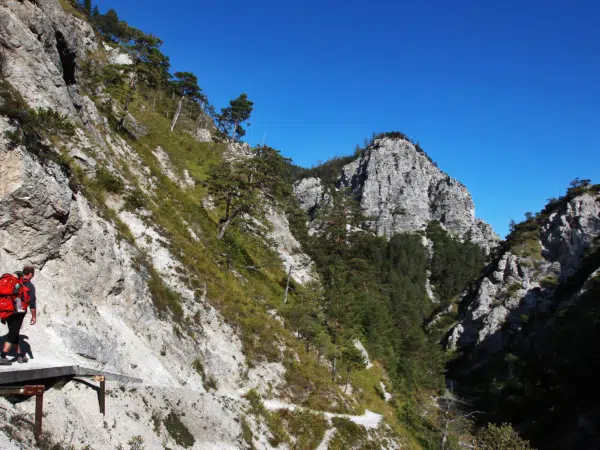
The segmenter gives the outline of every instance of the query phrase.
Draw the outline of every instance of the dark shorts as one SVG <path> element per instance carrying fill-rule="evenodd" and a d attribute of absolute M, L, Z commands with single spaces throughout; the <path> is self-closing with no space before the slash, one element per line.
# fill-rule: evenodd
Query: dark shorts
<path fill-rule="evenodd" d="M 25 317 L 25 314 L 16 314 L 11 316 L 6 319 L 9 331 L 7 337 L 7 342 L 13 345 L 19 345 L 19 336 L 21 327 Z"/>

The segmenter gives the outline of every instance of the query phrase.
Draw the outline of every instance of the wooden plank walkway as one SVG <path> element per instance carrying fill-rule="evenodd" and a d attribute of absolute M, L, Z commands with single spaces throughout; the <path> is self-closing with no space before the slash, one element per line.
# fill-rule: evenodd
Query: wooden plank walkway
<path fill-rule="evenodd" d="M 47 359 L 37 359 L 30 359 L 28 363 L 22 364 L 15 362 L 9 366 L 0 366 L 0 385 L 19 383 L 24 384 L 30 384 L 38 380 L 67 377 L 83 377 L 87 378 L 97 376 L 104 376 L 106 381 L 115 381 L 123 383 L 142 383 L 141 379 L 137 378 L 95 369 L 88 368 L 70 363 L 57 362 Z"/>

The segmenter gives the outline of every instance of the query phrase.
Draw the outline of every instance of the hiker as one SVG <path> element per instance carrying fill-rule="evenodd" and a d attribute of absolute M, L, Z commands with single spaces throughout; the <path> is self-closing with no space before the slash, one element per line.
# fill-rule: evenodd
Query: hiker
<path fill-rule="evenodd" d="M 9 365 L 13 362 L 5 358 L 14 344 L 16 346 L 17 358 L 17 363 L 27 363 L 28 359 L 25 352 L 21 352 L 19 341 L 20 330 L 25 317 L 27 313 L 27 307 L 31 309 L 32 316 L 30 324 L 34 326 L 37 320 L 36 303 L 36 297 L 35 288 L 31 281 L 34 275 L 34 268 L 30 266 L 24 266 L 22 273 L 22 289 L 21 304 L 19 308 L 18 302 L 13 314 L 5 319 L 9 330 L 6 341 L 0 355 L 0 365 Z"/>

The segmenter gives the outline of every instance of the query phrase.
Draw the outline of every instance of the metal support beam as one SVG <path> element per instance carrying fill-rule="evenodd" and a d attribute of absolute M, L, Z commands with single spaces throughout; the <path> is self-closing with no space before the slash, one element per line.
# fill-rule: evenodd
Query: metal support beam
<path fill-rule="evenodd" d="M 36 397 L 35 419 L 34 428 L 34 435 L 37 441 L 41 437 L 42 431 L 43 405 L 43 398 L 45 387 L 42 385 L 26 385 L 28 386 L 6 388 L 0 387 L 0 395 L 21 395 L 30 397 L 35 395 Z"/>
<path fill-rule="evenodd" d="M 34 436 L 36 441 L 40 439 L 42 434 L 43 407 L 43 389 L 40 394 L 36 395 L 35 423 Z"/>
<path fill-rule="evenodd" d="M 105 376 L 101 375 L 102 376 L 96 376 L 94 377 L 94 381 L 96 381 L 100 383 L 100 387 L 98 393 L 99 399 L 100 413 L 104 415 L 106 415 L 105 399 L 105 382 L 106 384 Z"/>

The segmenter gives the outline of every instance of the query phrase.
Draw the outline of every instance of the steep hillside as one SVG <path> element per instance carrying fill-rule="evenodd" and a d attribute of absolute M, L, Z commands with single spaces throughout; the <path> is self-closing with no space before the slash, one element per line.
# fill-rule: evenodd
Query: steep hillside
<path fill-rule="evenodd" d="M 459 382 L 462 392 L 478 402 L 478 407 L 486 410 L 491 420 L 514 422 L 539 448 L 596 448 L 600 445 L 598 403 L 595 387 L 600 368 L 598 364 L 598 308 L 600 257 L 600 186 L 576 180 L 565 196 L 551 201 L 540 214 L 532 215 L 523 223 L 515 225 L 507 240 L 485 272 L 462 302 L 460 323 L 449 332 L 448 345 L 461 355 L 451 366 L 450 377 Z"/>
<path fill-rule="evenodd" d="M 371 144 L 355 158 L 347 162 L 332 174 L 325 172 L 332 180 L 323 180 L 317 176 L 298 180 L 293 187 L 303 209 L 313 217 L 319 205 L 325 205 L 331 200 L 331 188 L 350 188 L 361 205 L 365 215 L 373 220 L 376 234 L 390 238 L 393 234 L 424 230 L 431 221 L 438 221 L 448 230 L 458 236 L 469 239 L 488 250 L 500 240 L 489 225 L 475 217 L 474 203 L 465 186 L 440 170 L 423 151 L 419 149 L 403 135 L 396 133 L 388 133 L 375 138 Z"/>
<path fill-rule="evenodd" d="M 308 348 L 288 319 L 295 310 L 287 305 L 299 305 L 306 290 L 301 285 L 314 279 L 310 261 L 290 232 L 283 210 L 288 207 L 274 191 L 279 181 L 270 178 L 268 194 L 252 198 L 225 232 L 222 219 L 230 212 L 218 195 L 228 191 L 229 176 L 245 164 L 253 170 L 278 153 L 258 152 L 220 136 L 210 115 L 198 109 L 199 104 L 176 96 L 176 85 L 161 85 L 151 76 L 135 78 L 155 60 L 136 61 L 141 43 L 150 41 L 122 23 L 112 30 L 107 23 L 93 27 L 72 2 L 55 0 L 21 1 L 5 0 L 0 3 L 0 257 L 2 272 L 13 271 L 28 263 L 37 267 L 35 281 L 39 299 L 39 323 L 23 328 L 34 359 L 29 364 L 76 364 L 144 379 L 142 385 L 109 384 L 109 413 L 105 419 L 97 411 L 95 394 L 76 382 L 46 392 L 44 425 L 54 442 L 67 448 L 113 449 L 143 441 L 145 449 L 216 448 L 316 448 L 326 436 L 331 448 L 417 446 L 396 417 L 394 407 L 374 393 L 386 376 L 381 371 L 355 366 L 348 388 L 349 362 L 342 361 L 336 375 L 314 347 Z M 16 426 L 34 412 L 31 400 L 14 405 L 2 400 L 0 443 L 32 449 L 30 427 Z M 244 181 L 253 193 L 261 190 L 254 176 Z M 179 122 L 171 121 L 179 110 Z"/>

